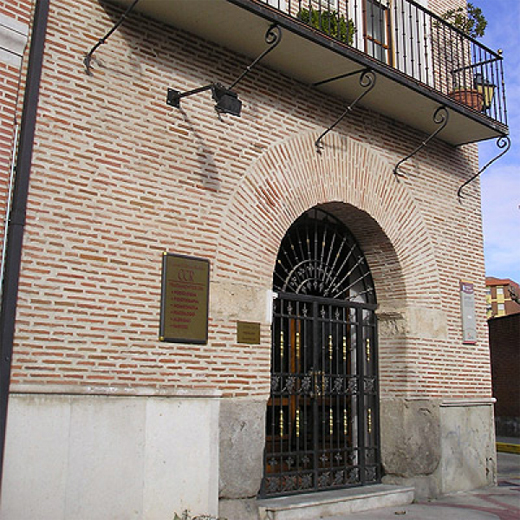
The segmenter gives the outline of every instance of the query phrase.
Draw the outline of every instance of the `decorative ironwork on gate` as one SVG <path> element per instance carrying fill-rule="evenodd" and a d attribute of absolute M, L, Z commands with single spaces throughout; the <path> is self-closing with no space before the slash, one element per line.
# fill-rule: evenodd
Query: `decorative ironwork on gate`
<path fill-rule="evenodd" d="M 377 340 L 375 312 L 375 293 L 368 265 L 354 238 L 339 221 L 321 210 L 313 209 L 295 222 L 282 242 L 274 275 L 274 290 L 278 292 L 273 305 L 271 395 L 268 404 L 264 478 L 261 493 L 264 497 L 356 486 L 379 482 L 380 472 L 377 354 Z"/>

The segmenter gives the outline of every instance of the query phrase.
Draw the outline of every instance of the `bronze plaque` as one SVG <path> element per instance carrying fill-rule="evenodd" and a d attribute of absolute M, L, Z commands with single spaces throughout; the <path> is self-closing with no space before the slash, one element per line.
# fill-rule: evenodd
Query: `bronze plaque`
<path fill-rule="evenodd" d="M 247 344 L 260 344 L 260 323 L 254 322 L 249 322 L 237 321 L 237 342 Z"/>
<path fill-rule="evenodd" d="M 163 255 L 161 309 L 160 322 L 160 340 L 166 342 L 207 343 L 208 337 L 209 272 L 210 268 L 209 260 L 200 258 L 164 253 Z"/>

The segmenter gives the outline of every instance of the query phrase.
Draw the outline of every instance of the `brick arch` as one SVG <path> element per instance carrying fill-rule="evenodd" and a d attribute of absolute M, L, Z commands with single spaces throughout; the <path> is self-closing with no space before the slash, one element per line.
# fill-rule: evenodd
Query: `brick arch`
<path fill-rule="evenodd" d="M 350 228 L 360 243 L 372 270 L 379 303 L 384 308 L 389 309 L 414 304 L 431 308 L 434 294 L 439 294 L 440 286 L 434 252 L 426 225 L 420 211 L 405 185 L 396 181 L 392 172 L 393 165 L 381 154 L 356 140 L 333 133 L 327 136 L 327 146 L 319 156 L 314 147 L 315 133 L 306 133 L 274 145 L 247 170 L 229 200 L 220 229 L 213 275 L 218 280 L 228 279 L 243 284 L 271 288 L 274 265 L 281 240 L 292 223 L 306 210 L 318 205 L 332 212 Z"/>

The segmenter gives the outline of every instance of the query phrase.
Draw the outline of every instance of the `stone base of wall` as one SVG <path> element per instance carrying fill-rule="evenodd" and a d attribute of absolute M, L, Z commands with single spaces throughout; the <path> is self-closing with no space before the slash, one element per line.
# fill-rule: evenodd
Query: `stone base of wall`
<path fill-rule="evenodd" d="M 496 477 L 496 461 L 493 413 L 493 399 L 416 399 L 394 398 L 381 400 L 381 416 L 382 458 L 385 475 L 382 482 L 389 484 L 414 486 L 416 499 L 434 498 L 441 495 L 483 487 L 494 484 Z M 261 483 L 263 463 L 265 401 L 249 399 L 227 399 L 222 401 L 220 421 L 220 494 L 219 515 L 228 520 L 258 520 L 258 510 L 255 499 Z"/>
<path fill-rule="evenodd" d="M 34 518 L 40 520 L 86 520 L 115 518 L 157 520 L 168 520 L 188 509 L 193 515 L 209 514 L 216 515 L 218 511 L 218 421 L 220 401 L 217 395 L 185 393 L 171 396 L 138 396 L 11 394 L 10 398 L 0 518 L 18 520 Z"/>
<path fill-rule="evenodd" d="M 265 438 L 265 398 L 221 399 L 209 393 L 198 395 L 185 393 L 175 395 L 92 395 L 13 393 L 10 398 L 5 461 L 0 514 L 1 518 L 51 520 L 106 518 L 168 519 L 187 510 L 193 515 L 209 514 L 232 520 L 256 520 L 258 516 L 257 498 L 263 473 L 263 453 Z M 416 498 L 427 498 L 486 486 L 495 483 L 496 465 L 493 400 L 400 399 L 381 399 L 382 457 L 386 483 L 416 486 Z"/>
<path fill-rule="evenodd" d="M 259 520 L 259 509 L 256 498 L 250 499 L 220 499 L 219 504 L 219 520 Z"/>
<path fill-rule="evenodd" d="M 263 475 L 263 457 L 265 442 L 265 431 L 266 399 L 250 398 L 238 398 L 221 400 L 220 417 L 220 449 L 219 516 L 228 520 L 258 520 L 258 507 L 256 503 L 256 498 L 259 492 Z"/>
<path fill-rule="evenodd" d="M 432 498 L 442 495 L 493 485 L 496 481 L 496 457 L 493 412 L 494 399 L 463 399 L 441 400 L 415 399 L 383 399 L 381 403 L 382 445 L 382 456 L 385 475 L 383 481 L 390 484 L 413 485 L 416 489 L 416 499 Z"/>

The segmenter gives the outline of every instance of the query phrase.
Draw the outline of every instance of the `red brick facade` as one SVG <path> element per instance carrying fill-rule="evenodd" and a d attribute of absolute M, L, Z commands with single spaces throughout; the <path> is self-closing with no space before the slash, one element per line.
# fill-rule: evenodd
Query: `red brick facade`
<path fill-rule="evenodd" d="M 383 392 L 461 396 L 490 394 L 490 382 L 484 320 L 479 320 L 478 346 L 462 346 L 457 288 L 460 278 L 476 282 L 478 316 L 484 316 L 480 211 L 477 184 L 461 206 L 455 195 L 461 180 L 468 177 L 477 161 L 475 146 L 454 150 L 438 141 L 407 167 L 399 183 L 392 174 L 392 166 L 420 142 L 421 137 L 402 125 L 359 109 L 328 138 L 323 156 L 316 155 L 312 142 L 338 111 L 337 101 L 261 67 L 239 87 L 244 106 L 242 118 L 217 117 L 204 95 L 184 101 L 182 112 L 165 105 L 166 87 L 192 89 L 212 77 L 229 84 L 249 62 L 190 36 L 134 14 L 94 56 L 92 77 L 85 74 L 82 58 L 118 15 L 119 9 L 84 0 L 70 8 L 67 2 L 51 3 L 30 194 L 18 310 L 18 322 L 12 376 L 13 385 L 180 386 L 216 386 L 229 395 L 264 395 L 268 390 L 269 329 L 264 325 L 262 347 L 248 349 L 235 343 L 235 323 L 211 316 L 209 346 L 161 344 L 157 339 L 161 254 L 164 250 L 210 258 L 212 283 L 224 281 L 268 289 L 281 237 L 300 213 L 317 204 L 343 200 L 347 206 L 338 210 L 361 242 L 373 271 L 381 305 L 433 309 L 445 301 L 446 338 L 433 341 L 408 335 L 391 338 L 381 342 Z M 362 232 L 368 225 L 375 229 L 369 237 Z"/>
<path fill-rule="evenodd" d="M 32 20 L 32 16 L 33 6 L 34 2 L 30 0 L 12 0 L 0 3 L 0 14 L 4 15 L 8 17 L 23 23 L 29 24 Z"/>
<path fill-rule="evenodd" d="M 10 174 L 13 166 L 14 149 L 19 130 L 21 107 L 23 102 L 24 76 L 22 69 L 22 59 L 18 64 L 18 53 L 24 52 L 20 45 L 27 41 L 26 36 L 31 21 L 32 1 L 24 1 L 0 2 L 0 16 L 5 17 L 6 21 L 13 21 L 7 25 L 7 30 L 16 32 L 18 41 L 10 48 L 3 49 L 2 59 L 0 59 L 0 83 L 1 87 L 0 100 L 0 211 L 2 222 L 0 233 L 0 239 L 3 244 L 4 234 L 4 223 Z"/>
<path fill-rule="evenodd" d="M 120 17 L 124 9 L 120 4 L 94 0 L 51 0 L 44 54 L 23 248 L 11 375 L 7 466 L 1 512 L 31 518 L 42 508 L 50 519 L 105 517 L 123 517 L 131 506 L 137 517 L 156 519 L 190 508 L 194 514 L 218 514 L 231 520 L 248 520 L 255 515 L 227 514 L 227 501 L 252 501 L 260 489 L 264 460 L 266 404 L 271 390 L 271 336 L 273 271 L 283 236 L 300 215 L 317 206 L 343 222 L 357 240 L 370 268 L 377 297 L 379 382 L 374 422 L 381 425 L 380 458 L 388 483 L 417 481 L 420 496 L 432 496 L 490 484 L 494 476 L 491 375 L 487 329 L 479 180 L 466 187 L 460 202 L 456 190 L 477 171 L 478 157 L 474 143 L 456 148 L 437 138 L 400 168 L 401 176 L 394 176 L 394 166 L 422 143 L 426 135 L 358 104 L 323 140 L 322 154 L 316 153 L 315 140 L 345 110 L 346 102 L 260 64 L 235 88 L 243 104 L 241 117 L 215 113 L 209 92 L 183 99 L 180 110 L 166 104 L 167 89 L 189 90 L 214 82 L 231 85 L 253 60 L 134 11 L 94 54 L 88 75 L 83 58 Z M 159 341 L 162 254 L 166 252 L 205 258 L 210 261 L 209 340 L 205 345 Z M 13 145 L 15 113 L 22 113 L 23 83 L 18 87 L 19 68 L 7 67 L 1 104 L 0 177 L 4 203 Z M 461 279 L 475 286 L 476 344 L 463 344 L 460 291 Z M 0 14 L 28 22 L 33 2 L 0 1 Z M 260 343 L 252 345 L 237 342 L 237 321 L 260 323 Z M 427 7 L 441 13 L 454 2 L 430 0 Z M 34 452 L 38 461 L 29 476 L 19 474 Z M 404 440 L 400 430 L 410 423 L 416 431 Z M 371 408 L 361 427 L 373 428 Z M 34 447 L 33 424 L 44 439 Z M 48 482 L 59 481 L 60 490 L 49 492 Z M 118 499 L 97 500 L 101 493 Z M 468 462 L 466 452 L 479 454 Z"/>
<path fill-rule="evenodd" d="M 520 408 L 520 313 L 493 319 L 488 320 L 493 380 L 493 393 L 497 400 L 495 411 L 497 418 L 516 418 L 517 424 L 516 434 L 519 434 Z"/>

